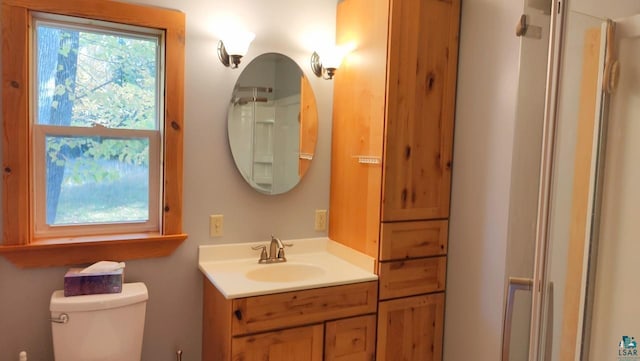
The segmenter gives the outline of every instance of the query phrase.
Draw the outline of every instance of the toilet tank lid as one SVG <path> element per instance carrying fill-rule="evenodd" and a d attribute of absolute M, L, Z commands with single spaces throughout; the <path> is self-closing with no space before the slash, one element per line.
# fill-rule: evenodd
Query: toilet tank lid
<path fill-rule="evenodd" d="M 54 291 L 51 297 L 50 306 L 50 311 L 57 312 L 89 311 L 107 309 L 120 307 L 146 301 L 148 298 L 148 292 L 144 283 L 127 283 L 123 284 L 122 293 L 88 295 L 64 297 L 64 291 L 60 290 Z"/>

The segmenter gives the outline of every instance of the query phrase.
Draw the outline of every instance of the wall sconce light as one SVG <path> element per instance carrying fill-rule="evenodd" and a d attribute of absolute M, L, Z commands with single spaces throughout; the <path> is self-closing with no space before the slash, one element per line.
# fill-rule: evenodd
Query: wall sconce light
<path fill-rule="evenodd" d="M 237 68 L 240 63 L 242 57 L 246 55 L 250 44 L 255 39 L 255 34 L 250 32 L 235 32 L 228 35 L 223 39 L 219 41 L 217 47 L 218 57 L 224 66 L 234 69 Z"/>
<path fill-rule="evenodd" d="M 318 77 L 329 80 L 333 78 L 343 59 L 347 52 L 347 47 L 337 47 L 337 46 L 323 53 L 322 60 L 318 53 L 314 52 L 311 57 L 311 68 L 314 74 Z"/>

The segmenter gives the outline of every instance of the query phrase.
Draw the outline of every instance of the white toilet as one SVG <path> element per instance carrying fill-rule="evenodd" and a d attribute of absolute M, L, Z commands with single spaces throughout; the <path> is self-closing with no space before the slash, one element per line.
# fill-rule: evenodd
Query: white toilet
<path fill-rule="evenodd" d="M 55 291 L 51 297 L 50 305 L 54 354 L 56 361 L 140 361 L 141 355 L 146 305 L 148 298 L 148 292 L 144 283 L 125 283 L 122 288 L 122 292 L 115 294 L 105 294 L 65 297 L 62 290 Z"/>

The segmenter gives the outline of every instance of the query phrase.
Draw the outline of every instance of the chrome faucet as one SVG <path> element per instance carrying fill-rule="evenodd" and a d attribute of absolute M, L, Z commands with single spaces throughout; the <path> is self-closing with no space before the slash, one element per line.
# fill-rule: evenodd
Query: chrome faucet
<path fill-rule="evenodd" d="M 252 249 L 257 250 L 261 250 L 260 257 L 258 263 L 277 263 L 286 262 L 284 247 L 291 247 L 293 244 L 287 244 L 283 243 L 280 239 L 272 235 L 271 240 L 269 247 L 269 252 L 267 255 L 266 245 L 261 245 L 252 247 Z"/>
<path fill-rule="evenodd" d="M 280 262 L 285 262 L 286 260 L 284 253 L 284 245 L 281 241 L 281 240 L 277 238 L 272 235 L 271 237 L 270 248 L 270 257 L 271 259 L 275 258 L 277 260 L 283 260 Z"/>

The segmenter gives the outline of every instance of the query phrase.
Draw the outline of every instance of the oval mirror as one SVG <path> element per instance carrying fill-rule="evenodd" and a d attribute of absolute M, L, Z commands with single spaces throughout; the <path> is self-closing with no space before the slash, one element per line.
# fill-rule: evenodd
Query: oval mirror
<path fill-rule="evenodd" d="M 317 137 L 318 116 L 315 98 L 309 82 L 298 65 L 287 56 L 275 53 L 268 53 L 259 56 L 246 66 L 236 83 L 229 107 L 227 127 L 230 147 L 237 168 L 247 182 L 257 191 L 267 194 L 279 194 L 287 192 L 298 184 L 308 169 L 313 158 Z"/>

